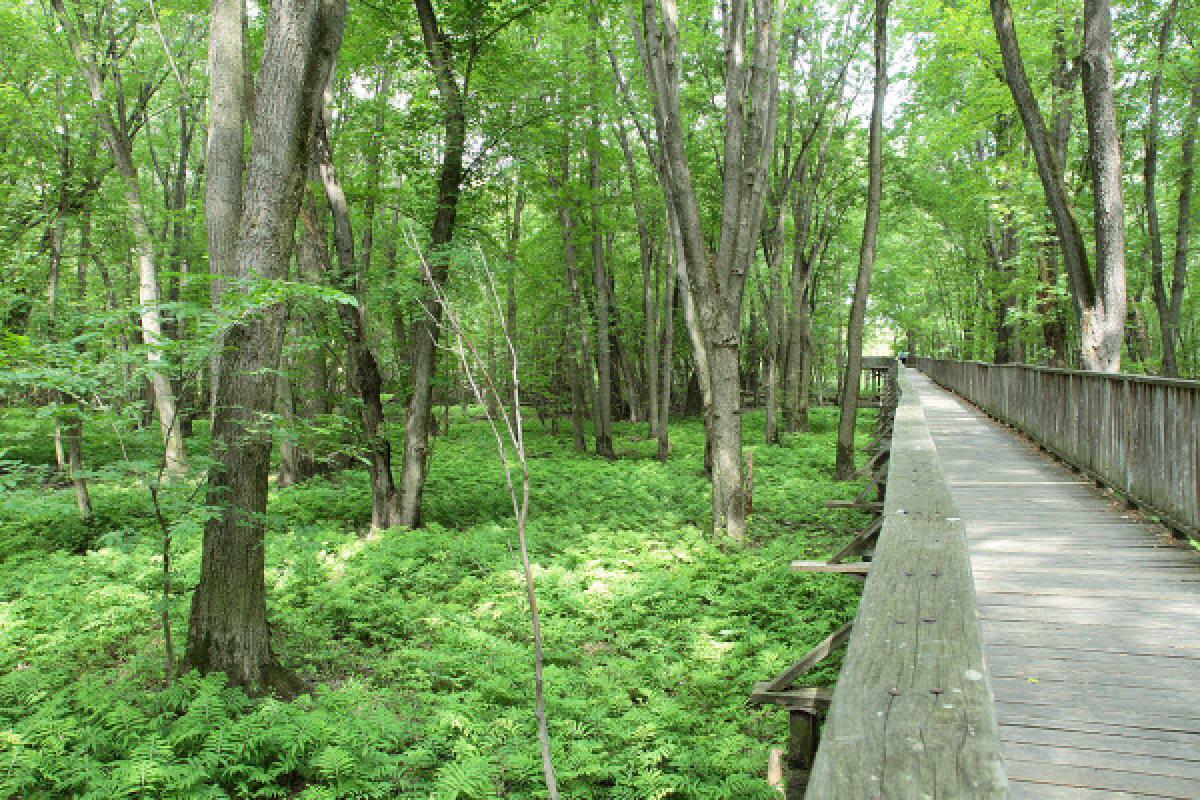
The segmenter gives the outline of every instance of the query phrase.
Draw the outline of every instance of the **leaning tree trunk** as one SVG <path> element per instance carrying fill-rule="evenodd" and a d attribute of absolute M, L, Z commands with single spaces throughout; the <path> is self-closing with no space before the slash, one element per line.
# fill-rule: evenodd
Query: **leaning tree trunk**
<path fill-rule="evenodd" d="M 271 649 L 266 613 L 264 574 L 264 540 L 271 438 L 260 422 L 263 415 L 273 410 L 283 331 L 283 308 L 277 304 L 236 322 L 228 330 L 219 369 L 207 503 L 218 511 L 206 522 L 200 576 L 190 611 L 186 663 L 202 672 L 224 671 L 231 683 L 254 691 L 275 690 L 290 694 L 298 690 L 297 679 L 277 667 Z M 344 0 L 277 0 L 272 4 L 266 27 L 242 202 L 243 209 L 234 262 L 239 268 L 234 280 L 277 280 L 285 276 L 293 248 L 295 226 L 316 116 L 341 39 L 346 8 Z M 213 65 L 218 72 L 230 69 L 228 61 Z"/>
<path fill-rule="evenodd" d="M 113 158 L 122 181 L 137 259 L 138 279 L 139 321 L 150 373 L 154 407 L 157 414 L 163 439 L 166 474 L 177 476 L 187 472 L 186 452 L 177 417 L 176 399 L 172 388 L 163 351 L 168 344 L 163 335 L 155 245 L 145 209 L 136 165 L 133 159 L 132 142 L 127 118 L 117 115 L 105 95 L 104 76 L 93 55 L 81 40 L 73 17 L 61 0 L 52 0 L 53 9 L 65 28 L 70 46 L 82 70 L 105 142 Z"/>
<path fill-rule="evenodd" d="M 863 326 L 875 255 L 882 191 L 882 165 L 883 133 L 882 120 L 888 83 L 887 64 L 887 17 L 889 0 L 876 0 L 875 8 L 874 75 L 874 95 L 870 127 L 868 161 L 869 174 L 866 215 L 862 238 L 858 271 L 847 330 L 845 371 L 842 383 L 840 416 L 836 451 L 835 480 L 847 480 L 853 478 L 856 472 L 854 442 L 858 402 L 859 377 L 861 366 Z"/>
<path fill-rule="evenodd" d="M 360 276 L 366 273 L 358 270 L 354 250 L 354 240 L 348 203 L 335 171 L 329 135 L 331 116 L 326 109 L 318 121 L 315 140 L 318 170 L 332 218 L 337 269 L 331 282 L 343 291 L 360 298 L 358 305 L 338 303 L 338 314 L 346 335 L 347 379 L 359 402 L 359 417 L 367 452 L 371 489 L 371 528 L 377 532 L 391 527 L 398 522 L 398 499 L 391 467 L 391 446 L 386 434 L 382 398 L 382 375 L 368 339 L 365 309 L 360 299 L 365 295 Z"/>

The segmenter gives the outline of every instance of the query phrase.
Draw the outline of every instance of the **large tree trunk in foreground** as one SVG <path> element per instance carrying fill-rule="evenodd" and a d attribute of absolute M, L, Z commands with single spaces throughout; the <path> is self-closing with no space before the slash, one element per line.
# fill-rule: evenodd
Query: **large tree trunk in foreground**
<path fill-rule="evenodd" d="M 276 666 L 272 653 L 266 616 L 264 576 L 264 539 L 271 437 L 261 418 L 274 409 L 284 310 L 277 304 L 239 321 L 229 329 L 219 370 L 207 504 L 219 510 L 205 526 L 200 580 L 193 597 L 190 615 L 186 663 L 202 672 L 223 671 L 231 683 L 253 691 L 276 690 L 286 694 L 299 690 L 296 679 Z M 317 109 L 341 40 L 345 13 L 345 0 L 274 0 L 268 16 L 252 128 L 252 147 L 247 164 L 236 256 L 237 280 L 284 278 L 293 248 L 295 226 Z M 229 63 L 214 66 L 227 71 Z"/>
<path fill-rule="evenodd" d="M 458 202 L 464 175 L 463 161 L 466 131 L 466 120 L 462 94 L 447 45 L 446 37 L 440 29 L 430 0 L 414 0 L 427 57 L 434 75 L 442 108 L 444 133 L 443 152 L 437 190 L 437 205 L 431 229 L 428 274 L 422 275 L 423 282 L 436 284 L 427 288 L 423 303 L 427 313 L 421 314 L 412 326 L 412 390 L 406 416 L 403 457 L 400 478 L 399 505 L 394 524 L 411 528 L 420 526 L 422 499 L 428 466 L 427 460 L 438 342 L 443 312 L 439 298 L 449 270 L 445 248 L 453 239 L 456 224 Z"/>
<path fill-rule="evenodd" d="M 861 366 L 863 326 L 875 255 L 882 191 L 883 114 L 888 82 L 887 65 L 887 17 L 889 0 L 875 0 L 874 95 L 869 135 L 868 169 L 869 173 L 866 215 L 861 243 L 859 265 L 847 331 L 845 368 L 843 374 L 835 472 L 835 480 L 850 480 L 856 473 L 854 442 Z"/>

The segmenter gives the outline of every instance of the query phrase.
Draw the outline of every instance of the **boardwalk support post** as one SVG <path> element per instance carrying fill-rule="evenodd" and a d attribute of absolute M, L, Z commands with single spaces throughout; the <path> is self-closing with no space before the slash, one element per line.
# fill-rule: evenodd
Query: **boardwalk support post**
<path fill-rule="evenodd" d="M 789 738 L 787 760 L 787 774 L 785 784 L 785 799 L 802 798 L 815 758 L 818 745 L 818 720 L 817 715 L 806 710 L 795 709 L 789 711 Z"/>

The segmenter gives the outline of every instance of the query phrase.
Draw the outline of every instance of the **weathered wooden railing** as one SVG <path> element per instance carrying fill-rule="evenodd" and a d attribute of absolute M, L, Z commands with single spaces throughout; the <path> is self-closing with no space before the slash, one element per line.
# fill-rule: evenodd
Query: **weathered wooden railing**
<path fill-rule="evenodd" d="M 936 382 L 966 398 L 992 416 L 1016 428 L 1061 459 L 1128 496 L 1132 501 L 1154 512 L 1175 527 L 1194 536 L 1200 533 L 1200 382 L 1120 374 L 1114 375 L 1016 365 L 1002 365 L 917 358 L 909 360 Z"/>
<path fill-rule="evenodd" d="M 1004 795 L 1005 782 L 991 697 L 986 680 L 964 529 L 951 502 L 919 400 L 892 363 L 878 365 L 886 376 L 879 430 L 862 473 L 869 477 L 863 493 L 854 501 L 829 501 L 826 506 L 883 512 L 828 561 L 793 561 L 794 571 L 847 574 L 867 581 L 856 619 L 840 628 L 772 680 L 756 684 L 750 703 L 781 706 L 790 713 L 788 750 L 773 752 L 769 774 L 790 800 L 805 796 L 822 800 L 926 797 L 997 798 Z M 796 686 L 803 676 L 849 642 L 837 688 Z M 864 500 L 871 490 L 882 490 L 883 503 Z M 853 562 L 846 560 L 873 550 L 871 561 Z M 818 721 L 827 716 L 827 722 L 818 747 Z"/>
<path fill-rule="evenodd" d="M 892 431 L 890 463 L 881 530 L 809 780 L 806 797 L 818 800 L 858 800 L 937 797 L 956 798 L 1002 798 L 1007 787 L 992 699 L 983 662 L 981 638 L 963 525 L 952 502 L 920 403 L 901 370 L 900 395 Z"/>

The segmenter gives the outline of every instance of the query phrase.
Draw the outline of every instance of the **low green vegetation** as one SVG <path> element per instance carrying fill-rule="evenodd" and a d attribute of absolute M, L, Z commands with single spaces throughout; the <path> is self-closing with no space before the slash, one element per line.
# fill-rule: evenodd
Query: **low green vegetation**
<path fill-rule="evenodd" d="M 78 524 L 70 490 L 28 484 L 52 455 L 44 429 L 17 442 L 5 455 L 9 478 L 27 471 L 0 494 L 0 794 L 23 798 L 427 798 L 467 800 L 543 797 L 532 712 L 529 631 L 508 504 L 487 428 L 478 420 L 457 420 L 437 442 L 427 492 L 427 528 L 366 535 L 370 503 L 364 474 L 357 470 L 277 491 L 270 504 L 267 571 L 275 649 L 317 688 L 294 702 L 252 698 L 224 686 L 222 675 L 182 675 L 164 689 L 160 538 L 147 491 L 135 478 L 94 480 L 95 526 Z M 755 505 L 748 547 L 715 544 L 701 529 L 708 517 L 702 425 L 693 419 L 672 426 L 673 458 L 659 464 L 641 426 L 617 425 L 615 463 L 579 455 L 534 423 L 529 438 L 535 494 L 530 533 L 546 642 L 548 706 L 559 779 L 570 797 L 645 800 L 653 798 L 772 798 L 764 778 L 768 747 L 785 742 L 786 714 L 745 706 L 752 682 L 768 678 L 853 615 L 858 591 L 853 579 L 831 575 L 792 575 L 789 560 L 826 555 L 864 521 L 857 512 L 824 510 L 824 499 L 854 496 L 859 486 L 831 482 L 836 414 L 819 408 L 811 434 L 785 436 L 784 447 L 762 447 L 762 414 L 747 415 L 747 441 L 755 453 Z M 198 575 L 203 512 L 191 486 L 178 486 L 163 495 L 174 538 L 171 620 L 177 646 L 186 631 L 187 600 Z M 35 430 L 30 418 L 8 413 L 4 430 Z M 836 664 L 811 679 L 831 683 Z"/>

